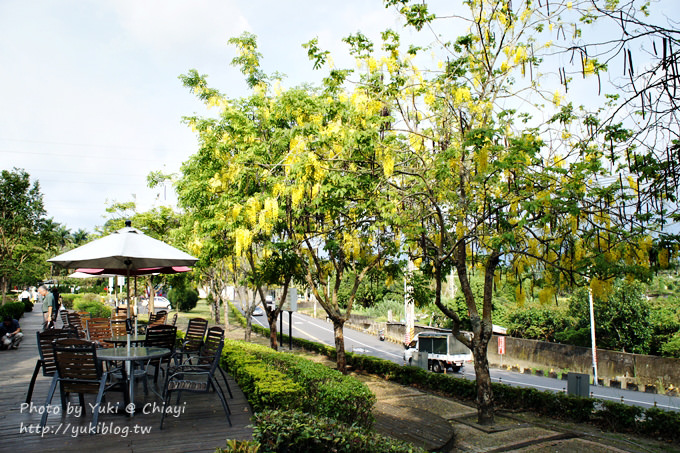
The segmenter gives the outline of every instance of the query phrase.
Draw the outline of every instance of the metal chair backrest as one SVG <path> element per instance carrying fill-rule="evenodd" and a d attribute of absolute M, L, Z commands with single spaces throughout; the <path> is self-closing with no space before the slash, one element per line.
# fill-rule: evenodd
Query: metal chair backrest
<path fill-rule="evenodd" d="M 177 330 L 176 326 L 164 325 L 157 325 L 155 326 L 150 326 L 147 330 L 145 343 L 144 341 L 144 346 L 149 347 L 156 347 L 167 348 L 174 352 L 176 341 L 176 334 Z"/>
<path fill-rule="evenodd" d="M 198 352 L 200 349 L 204 339 L 208 324 L 208 320 L 201 318 L 191 318 L 189 321 L 183 344 L 182 350 L 185 352 Z"/>
<path fill-rule="evenodd" d="M 113 336 L 123 336 L 127 334 L 126 327 L 126 322 L 127 316 L 124 314 L 116 314 L 112 316 L 110 321 L 111 325 L 111 329 Z"/>
<path fill-rule="evenodd" d="M 154 314 L 154 313 L 149 314 L 149 322 L 148 326 L 162 325 L 166 324 L 167 320 L 167 311 L 163 310 L 161 310 Z"/>
<path fill-rule="evenodd" d="M 215 354 L 216 349 L 217 349 L 221 343 L 223 345 L 225 333 L 223 328 L 218 326 L 214 326 L 208 329 L 204 342 L 200 350 L 200 354 L 198 362 L 200 364 L 205 364 L 210 363 Z"/>
<path fill-rule="evenodd" d="M 169 324 L 175 326 L 178 317 L 178 313 L 174 313 L 174 314 Z"/>
<path fill-rule="evenodd" d="M 63 391 L 67 393 L 98 393 L 103 372 L 102 363 L 97 360 L 96 343 L 86 340 L 69 338 L 57 340 L 53 344 L 54 356 L 59 379 L 63 386 Z"/>
<path fill-rule="evenodd" d="M 112 332 L 111 323 L 109 318 L 91 318 L 87 319 L 86 318 L 87 332 L 89 340 L 98 342 L 103 344 L 103 339 L 112 337 Z"/>
<path fill-rule="evenodd" d="M 83 327 L 81 318 L 79 314 L 75 312 L 68 312 L 67 315 L 68 321 L 68 325 L 76 330 L 81 338 L 85 338 L 85 331 Z"/>
<path fill-rule="evenodd" d="M 40 359 L 42 362 L 42 371 L 44 376 L 53 376 L 56 369 L 53 347 L 52 346 L 54 341 L 69 338 L 77 338 L 77 331 L 70 328 L 63 329 L 50 329 L 43 331 L 39 331 L 36 333 Z"/>
<path fill-rule="evenodd" d="M 68 314 L 67 310 L 62 310 L 58 313 L 60 313 L 61 320 L 64 327 L 68 326 L 69 324 L 68 318 Z"/>

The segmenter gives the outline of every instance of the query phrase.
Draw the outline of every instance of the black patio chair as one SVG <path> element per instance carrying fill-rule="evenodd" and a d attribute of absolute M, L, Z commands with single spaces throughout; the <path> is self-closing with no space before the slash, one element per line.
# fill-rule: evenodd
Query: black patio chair
<path fill-rule="evenodd" d="M 87 340 L 71 338 L 57 340 L 53 342 L 53 351 L 56 369 L 45 404 L 45 409 L 40 422 L 41 430 L 45 426 L 49 412 L 47 408 L 51 403 L 57 384 L 60 388 L 62 409 L 66 410 L 66 395 L 70 393 L 78 393 L 81 407 L 85 407 L 83 394 L 96 394 L 95 403 L 92 407 L 93 418 L 91 423 L 90 434 L 96 433 L 97 422 L 99 413 L 99 409 L 104 393 L 112 389 L 117 388 L 123 392 L 126 408 L 129 403 L 129 396 L 124 382 L 108 383 L 110 372 L 103 370 L 102 363 L 97 358 L 97 351 L 95 343 Z"/>
<path fill-rule="evenodd" d="M 182 392 L 197 393 L 208 393 L 212 390 L 217 394 L 219 398 L 230 426 L 232 426 L 230 415 L 230 410 L 220 386 L 216 383 L 214 375 L 217 368 L 218 368 L 224 341 L 220 340 L 215 350 L 210 362 L 206 367 L 198 366 L 193 364 L 176 366 L 169 370 L 166 379 L 163 392 L 163 409 L 161 413 L 160 429 L 162 429 L 165 415 L 165 408 L 167 407 L 173 392 L 177 392 L 176 406 L 178 405 L 181 397 Z"/>
<path fill-rule="evenodd" d="M 162 324 L 151 326 L 147 329 L 146 338 L 144 342 L 144 346 L 149 347 L 156 347 L 169 349 L 171 353 L 167 358 L 150 360 L 146 365 L 147 373 L 150 366 L 155 367 L 154 382 L 157 385 L 158 376 L 161 369 L 161 364 L 166 363 L 166 370 L 169 365 L 175 352 L 176 336 L 177 327 L 174 326 Z"/>
<path fill-rule="evenodd" d="M 52 345 L 53 341 L 60 339 L 71 338 L 78 338 L 77 331 L 68 327 L 63 329 L 50 329 L 36 332 L 39 356 L 29 385 L 26 400 L 27 405 L 31 402 L 35 384 L 39 371 L 42 369 L 43 376 L 50 377 L 54 376 L 56 367 Z"/>

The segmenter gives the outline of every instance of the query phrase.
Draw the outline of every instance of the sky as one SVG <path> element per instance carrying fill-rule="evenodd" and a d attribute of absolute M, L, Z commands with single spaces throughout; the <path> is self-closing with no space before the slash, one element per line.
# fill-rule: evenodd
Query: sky
<path fill-rule="evenodd" d="M 39 182 L 48 216 L 73 231 L 83 229 L 92 233 L 112 216 L 105 211 L 112 203 L 135 201 L 139 212 L 176 202 L 172 187 L 149 189 L 146 176 L 151 172 L 178 173 L 181 165 L 198 149 L 195 135 L 182 121 L 183 116 L 210 114 L 178 78 L 192 69 L 208 76 L 208 83 L 231 99 L 248 95 L 243 75 L 229 63 L 237 54 L 227 40 L 246 31 L 257 35 L 265 73 L 281 72 L 287 75 L 283 85 L 290 87 L 306 82 L 318 83 L 325 72 L 314 71 L 302 44 L 318 36 L 320 48 L 330 51 L 337 67 L 354 67 L 342 38 L 359 30 L 378 44 L 380 31 L 391 28 L 402 34 L 402 43 L 428 44 L 404 28 L 396 10 L 384 8 L 382 0 L 289 0 L 285 1 L 249 0 L 0 0 L 0 170 L 23 169 Z M 654 10 L 668 17 L 677 17 L 678 0 L 662 0 L 663 7 Z M 430 7 L 455 10 L 455 0 L 429 0 Z M 452 35 L 464 31 L 446 21 L 442 33 Z M 593 86 L 576 95 L 579 104 L 593 95 Z"/>
<path fill-rule="evenodd" d="M 347 51 L 340 38 L 359 31 L 378 41 L 379 31 L 389 28 L 402 29 L 395 12 L 384 8 L 380 0 L 315 1 L 311 0 L 268 1 L 206 0 L 1 0 L 0 5 L 0 170 L 23 169 L 39 182 L 48 216 L 75 232 L 80 228 L 92 233 L 110 217 L 105 208 L 112 203 L 136 201 L 139 212 L 174 202 L 173 189 L 149 189 L 145 180 L 150 171 L 177 172 L 197 147 L 195 135 L 182 121 L 182 117 L 207 112 L 177 77 L 193 68 L 208 76 L 208 83 L 232 98 L 248 94 L 241 72 L 230 64 L 236 50 L 226 42 L 246 31 L 257 35 L 265 72 L 279 71 L 287 75 L 285 86 L 318 81 L 323 74 L 314 70 L 301 44 L 317 36 L 321 47 L 332 51 L 336 60 Z"/>

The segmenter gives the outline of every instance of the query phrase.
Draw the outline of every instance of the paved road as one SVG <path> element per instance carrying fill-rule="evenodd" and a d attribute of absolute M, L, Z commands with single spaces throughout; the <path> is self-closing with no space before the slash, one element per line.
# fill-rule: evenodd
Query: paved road
<path fill-rule="evenodd" d="M 634 391 L 591 385 L 590 392 L 593 397 L 605 400 L 622 402 L 643 407 L 651 407 L 655 405 L 661 409 L 680 411 L 680 398 Z M 399 364 L 403 364 L 403 346 L 385 341 L 379 341 L 376 336 L 346 328 L 344 332 L 346 351 L 365 354 L 386 359 Z M 293 312 L 292 319 L 293 327 L 292 331 L 293 337 L 306 339 L 329 345 L 334 345 L 333 327 L 329 322 Z M 499 369 L 490 369 L 493 382 L 501 382 L 506 384 L 560 392 L 566 392 L 566 381 L 558 380 L 552 378 L 530 375 Z M 475 379 L 474 368 L 472 364 L 467 364 L 457 375 L 470 379 Z M 283 312 L 283 332 L 288 335 L 289 329 L 289 312 Z M 268 328 L 265 316 L 254 316 L 252 321 Z"/>

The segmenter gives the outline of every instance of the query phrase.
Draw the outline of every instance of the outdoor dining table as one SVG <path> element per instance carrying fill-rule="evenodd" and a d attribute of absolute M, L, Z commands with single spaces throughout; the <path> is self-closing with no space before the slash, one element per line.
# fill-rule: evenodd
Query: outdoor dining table
<path fill-rule="evenodd" d="M 115 336 L 108 338 L 104 338 L 103 341 L 109 343 L 116 345 L 121 345 L 125 346 L 128 340 L 128 335 L 121 335 L 119 336 Z M 138 345 L 146 341 L 146 335 L 130 335 L 129 340 L 131 345 L 136 344 Z"/>
<path fill-rule="evenodd" d="M 132 363 L 167 357 L 171 354 L 171 350 L 166 348 L 131 346 L 132 347 L 122 346 L 124 347 L 104 348 L 97 350 L 97 359 L 104 361 L 113 361 L 115 362 L 122 361 L 127 363 L 123 370 L 123 379 L 128 378 L 128 392 L 131 408 L 126 408 L 126 412 L 132 417 L 134 414 L 134 385 L 135 375 Z"/>

